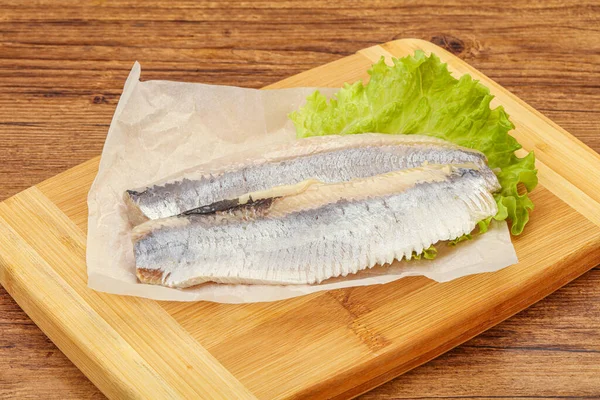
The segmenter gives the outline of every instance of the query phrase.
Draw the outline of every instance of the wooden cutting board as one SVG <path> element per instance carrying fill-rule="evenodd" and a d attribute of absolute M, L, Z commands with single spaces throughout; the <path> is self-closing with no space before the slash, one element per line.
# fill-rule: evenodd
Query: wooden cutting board
<path fill-rule="evenodd" d="M 527 151 L 535 150 L 540 184 L 531 196 L 536 206 L 523 235 L 513 238 L 520 263 L 497 272 L 471 276 L 440 284 L 421 277 L 410 277 L 382 286 L 360 287 L 320 293 L 279 302 L 243 305 L 161 302 L 94 292 L 86 287 L 85 247 L 87 224 L 86 195 L 97 171 L 99 157 L 0 202 L 0 282 L 44 332 L 110 399 L 134 398 L 343 398 L 357 395 L 439 355 L 528 306 L 600 263 L 600 156 L 519 99 L 459 59 L 429 42 L 408 38 L 365 49 L 356 54 L 300 74 L 270 86 L 274 88 L 301 86 L 340 86 L 344 83 L 367 78 L 368 67 L 382 56 L 388 58 L 408 55 L 418 48 L 437 54 L 457 77 L 466 72 L 483 82 L 497 96 L 492 105 L 503 105 L 516 126 L 513 134 Z"/>

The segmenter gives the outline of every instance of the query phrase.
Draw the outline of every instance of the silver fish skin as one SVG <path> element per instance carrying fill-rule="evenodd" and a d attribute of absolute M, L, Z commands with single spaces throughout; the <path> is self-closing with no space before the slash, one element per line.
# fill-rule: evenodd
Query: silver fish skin
<path fill-rule="evenodd" d="M 471 162 L 481 166 L 486 166 L 486 157 L 476 150 L 464 148 L 431 136 L 374 134 L 335 135 L 302 139 L 288 144 L 272 146 L 241 156 L 219 159 L 187 170 L 141 189 L 126 191 L 124 196 L 130 219 L 134 226 L 150 219 L 159 219 L 186 213 L 209 213 L 230 208 L 254 200 L 289 195 L 303 190 L 302 183 L 311 179 L 327 183 L 333 183 L 368 177 L 393 171 L 417 167 L 425 163 L 438 164 L 466 163 Z M 485 177 L 492 183 L 497 179 L 489 169 Z"/>
<path fill-rule="evenodd" d="M 149 221 L 134 228 L 133 237 L 137 275 L 141 282 L 179 288 L 184 288 L 207 282 L 255 284 L 316 284 L 333 277 L 345 276 L 376 265 L 384 265 L 420 252 L 438 242 L 452 239 L 471 232 L 479 221 L 496 214 L 497 206 L 492 194 L 497 186 L 484 178 L 487 168 L 470 163 L 461 165 L 431 165 L 335 184 L 315 183 L 296 195 L 267 199 L 211 214 L 181 216 Z"/>

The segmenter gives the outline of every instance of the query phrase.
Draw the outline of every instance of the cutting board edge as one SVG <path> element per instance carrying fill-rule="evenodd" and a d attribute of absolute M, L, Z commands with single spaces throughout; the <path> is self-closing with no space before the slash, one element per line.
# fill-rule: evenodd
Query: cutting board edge
<path fill-rule="evenodd" d="M 0 255 L 0 282 L 30 317 L 82 372 L 110 398 L 128 398 L 135 394 L 150 398 L 157 393 L 161 397 L 182 399 L 199 397 L 254 399 L 254 395 L 244 386 L 166 312 L 157 302 L 145 299 L 96 292 L 87 287 L 85 277 L 85 257 L 78 264 L 66 255 L 85 247 L 85 235 L 67 216 L 35 186 L 0 204 L 0 236 L 13 250 Z M 38 309 L 32 308 L 27 299 L 39 300 L 40 296 L 54 293 L 59 297 L 66 293 L 61 304 L 57 306 L 55 298 L 50 301 L 39 301 Z M 64 304 L 77 305 L 66 310 L 85 311 L 75 323 L 62 317 Z M 166 353 L 155 352 L 153 346 L 158 343 L 181 343 L 182 350 L 172 349 Z M 23 235 L 27 220 L 41 233 L 36 237 Z M 101 338 L 102 350 L 94 342 L 95 338 Z M 202 372 L 185 378 L 192 371 Z M 74 265 L 80 274 L 71 272 Z M 52 251 L 43 251 L 51 244 Z M 222 393 L 217 394 L 216 385 Z M 151 328 L 161 326 L 158 331 Z M 55 324 L 58 319 L 63 324 Z"/>
<path fill-rule="evenodd" d="M 38 279 L 28 279 L 19 275 L 17 268 L 11 267 L 11 261 L 0 253 L 0 283 L 23 310 L 44 333 L 82 372 L 89 379 L 109 398 L 118 398 L 133 393 L 130 380 L 101 364 L 96 353 L 83 350 L 77 344 L 77 337 L 66 329 L 67 324 L 58 324 L 51 316 L 57 313 L 51 307 L 49 303 L 44 301 L 41 291 L 27 282 L 44 282 L 44 287 L 55 296 L 60 289 L 65 289 L 66 293 L 71 304 L 75 303 L 86 310 L 86 327 L 95 327 L 94 323 L 87 323 L 91 319 L 105 322 L 91 307 L 84 301 L 80 301 L 69 285 L 50 267 L 46 267 L 43 262 L 37 263 L 29 273 L 37 275 Z M 23 238 L 14 231 L 11 226 L 0 215 L 0 221 L 4 226 L 0 228 L 0 238 L 3 232 L 14 235 L 11 240 L 22 248 L 34 252 Z M 56 276 L 56 281 L 46 280 L 43 271 L 47 271 L 49 275 Z M 106 329 L 97 330 L 98 337 L 104 337 L 103 333 Z M 20 195 L 15 195 L 13 199 Z"/>
<path fill-rule="evenodd" d="M 348 390 L 331 397 L 327 396 L 322 398 L 342 399 L 356 397 L 377 387 L 409 371 L 434 359 L 497 325 L 542 300 L 564 286 L 593 269 L 600 264 L 600 237 L 594 243 L 587 246 L 591 249 L 596 249 L 595 253 L 587 252 L 585 247 L 561 260 L 561 264 L 576 264 L 589 259 L 582 267 L 573 270 L 557 281 L 553 281 L 551 285 L 529 297 L 523 299 L 511 308 L 507 308 L 507 312 L 500 314 L 491 315 L 487 324 L 479 324 L 466 332 L 421 355 L 415 359 L 408 360 L 359 385 L 352 387 Z M 388 361 L 388 365 L 393 364 L 394 360 L 401 359 L 407 349 L 400 347 L 385 353 L 383 358 Z M 360 376 L 366 373 L 371 369 L 373 365 L 364 365 L 357 369 L 355 375 Z M 335 386 L 336 379 L 350 379 L 337 377 L 333 380 L 321 382 L 318 386 L 325 388 L 329 386 Z M 386 361 L 376 359 L 370 360 L 371 364 L 381 363 L 386 365 Z M 309 391 L 306 396 L 302 395 L 301 397 L 312 398 Z"/>

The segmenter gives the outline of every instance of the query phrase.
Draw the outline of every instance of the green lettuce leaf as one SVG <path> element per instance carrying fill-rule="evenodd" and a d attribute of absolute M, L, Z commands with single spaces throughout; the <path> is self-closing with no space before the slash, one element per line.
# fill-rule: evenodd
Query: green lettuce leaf
<path fill-rule="evenodd" d="M 533 204 L 527 195 L 537 185 L 537 174 L 533 152 L 521 159 L 513 153 L 522 147 L 508 132 L 514 128 L 502 106 L 491 109 L 489 104 L 493 98 L 489 89 L 467 74 L 455 79 L 436 55 L 427 56 L 421 51 L 416 51 L 415 55 L 393 60 L 394 66 L 387 66 L 383 58 L 369 69 L 370 81 L 365 85 L 361 81 L 346 85 L 330 100 L 317 91 L 310 95 L 305 106 L 289 115 L 296 128 L 298 138 L 321 135 L 338 134 L 356 134 L 368 132 L 395 134 L 421 134 L 430 135 L 481 151 L 487 156 L 490 167 L 496 171 L 502 190 L 495 195 L 499 210 L 494 219 L 500 220 L 509 219 L 512 223 L 511 232 L 516 235 L 520 234 L 528 220 Z"/>
<path fill-rule="evenodd" d="M 463 235 L 447 242 L 451 246 L 455 246 L 461 242 L 468 240 L 472 240 L 476 235 L 484 233 L 488 231 L 490 223 L 491 223 L 492 217 L 479 221 L 476 228 L 473 232 L 467 234 L 463 234 Z"/>
<path fill-rule="evenodd" d="M 430 260 L 435 259 L 437 256 L 438 251 L 436 247 L 432 245 L 428 248 L 423 250 L 421 253 L 417 254 L 414 250 L 410 258 L 407 260 L 409 261 L 414 259 L 419 260 L 423 259 Z"/>

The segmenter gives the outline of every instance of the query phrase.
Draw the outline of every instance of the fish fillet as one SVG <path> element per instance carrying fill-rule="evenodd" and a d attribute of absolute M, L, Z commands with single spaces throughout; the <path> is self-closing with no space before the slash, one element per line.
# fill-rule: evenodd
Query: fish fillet
<path fill-rule="evenodd" d="M 497 213 L 497 205 L 491 193 L 498 189 L 498 182 L 485 178 L 491 172 L 487 166 L 474 163 L 443 165 L 435 164 L 336 183 L 310 181 L 301 192 L 283 197 L 265 199 L 210 214 L 185 215 L 148 221 L 134 228 L 133 237 L 137 275 L 141 282 L 183 288 L 207 282 L 230 283 L 293 284 L 315 284 L 329 278 L 355 273 L 362 269 L 390 263 L 395 259 L 410 258 L 413 252 L 419 253 L 439 241 L 450 240 L 472 231 L 478 222 Z"/>
<path fill-rule="evenodd" d="M 341 136 L 337 135 L 307 138 L 283 145 L 269 147 L 241 156 L 228 157 L 200 165 L 141 189 L 126 191 L 125 197 L 130 219 L 134 226 L 148 220 L 170 217 L 184 213 L 209 213 L 230 208 L 255 200 L 285 196 L 303 191 L 307 181 L 314 180 L 326 183 L 337 183 L 420 166 L 425 163 L 440 164 L 465 163 L 470 162 L 483 167 L 486 163 L 485 156 L 478 151 L 458 146 L 440 139 L 427 136 L 411 135 L 362 134 Z M 496 179 L 493 173 L 487 169 L 485 178 L 492 182 Z"/>

